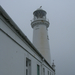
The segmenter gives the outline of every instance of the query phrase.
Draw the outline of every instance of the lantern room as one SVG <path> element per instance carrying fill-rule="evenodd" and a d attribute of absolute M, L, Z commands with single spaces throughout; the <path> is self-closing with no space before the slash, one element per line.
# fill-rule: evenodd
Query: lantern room
<path fill-rule="evenodd" d="M 34 18 L 34 20 L 43 19 L 45 20 L 46 18 L 46 11 L 44 11 L 44 10 L 40 8 L 38 9 L 37 10 L 33 12 Z"/>

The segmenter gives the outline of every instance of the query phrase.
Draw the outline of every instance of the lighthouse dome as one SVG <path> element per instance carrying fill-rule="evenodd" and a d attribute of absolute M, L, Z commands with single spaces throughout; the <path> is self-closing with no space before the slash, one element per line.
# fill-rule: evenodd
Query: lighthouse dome
<path fill-rule="evenodd" d="M 46 16 L 46 11 L 41 8 L 39 8 L 33 12 L 33 15 L 37 17 L 38 18 L 44 18 L 42 17 Z"/>

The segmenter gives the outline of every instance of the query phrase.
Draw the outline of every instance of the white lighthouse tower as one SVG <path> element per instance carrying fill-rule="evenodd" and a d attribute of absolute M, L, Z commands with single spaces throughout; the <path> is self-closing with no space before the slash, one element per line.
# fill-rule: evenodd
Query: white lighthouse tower
<path fill-rule="evenodd" d="M 31 21 L 31 25 L 33 29 L 33 45 L 38 49 L 36 50 L 40 50 L 39 51 L 44 57 L 48 62 L 50 65 L 51 63 L 50 50 L 49 43 L 48 32 L 49 22 L 46 18 L 46 13 L 47 15 L 46 10 L 45 12 L 42 8 L 41 10 L 41 6 L 40 8 L 33 12 L 34 17 L 32 23 Z"/>

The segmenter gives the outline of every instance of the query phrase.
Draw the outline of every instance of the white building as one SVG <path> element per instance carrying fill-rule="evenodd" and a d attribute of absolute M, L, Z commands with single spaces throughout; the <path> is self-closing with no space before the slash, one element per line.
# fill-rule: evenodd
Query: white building
<path fill-rule="evenodd" d="M 55 75 L 54 63 L 53 66 L 53 68 L 48 61 L 48 59 L 45 59 L 47 58 L 42 55 L 40 51 L 39 52 L 37 47 L 37 50 L 25 35 L 18 27 L 9 16 L 3 9 L 0 5 L 0 75 Z"/>

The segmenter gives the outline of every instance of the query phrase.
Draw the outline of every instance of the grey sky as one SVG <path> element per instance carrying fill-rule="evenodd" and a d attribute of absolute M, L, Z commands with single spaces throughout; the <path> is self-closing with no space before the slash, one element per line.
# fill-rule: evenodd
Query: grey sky
<path fill-rule="evenodd" d="M 52 60 L 55 60 L 56 70 L 56 75 L 75 75 L 75 0 L 0 0 L 0 4 L 5 10 L 8 14 L 18 26 L 30 40 L 31 41 L 32 41 L 33 29 L 32 29 L 30 24 L 31 22 L 29 21 L 33 19 L 33 11 L 34 11 L 41 6 L 42 6 L 43 9 L 46 10 L 47 14 L 47 18 L 49 19 L 50 23 L 50 28 L 49 26 L 48 30 L 50 41 L 51 57 Z"/>

